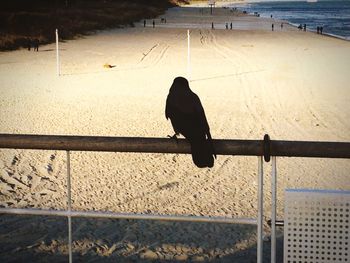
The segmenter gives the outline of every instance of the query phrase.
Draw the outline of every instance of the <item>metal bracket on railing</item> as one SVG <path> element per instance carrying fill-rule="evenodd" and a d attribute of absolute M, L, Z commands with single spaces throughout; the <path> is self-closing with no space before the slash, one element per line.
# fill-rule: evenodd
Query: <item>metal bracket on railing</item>
<path fill-rule="evenodd" d="M 283 227 L 284 225 L 284 220 L 276 220 L 275 222 L 275 226 Z M 267 226 L 268 224 L 271 228 L 272 226 L 272 220 L 267 220 Z"/>
<path fill-rule="evenodd" d="M 270 138 L 268 134 L 265 134 L 263 140 L 263 153 L 265 162 L 269 162 L 271 157 L 270 148 Z"/>

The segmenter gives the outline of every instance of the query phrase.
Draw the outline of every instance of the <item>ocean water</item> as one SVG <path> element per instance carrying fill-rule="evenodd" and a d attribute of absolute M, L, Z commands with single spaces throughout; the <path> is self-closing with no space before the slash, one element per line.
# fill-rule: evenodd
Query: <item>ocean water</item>
<path fill-rule="evenodd" d="M 312 31 L 316 31 L 317 26 L 323 26 L 323 33 L 336 36 L 350 41 L 350 0 L 318 0 L 317 2 L 297 1 L 282 1 L 260 2 L 249 3 L 238 7 L 238 9 L 245 10 L 249 13 L 258 12 L 263 17 L 269 17 L 273 14 L 273 18 L 286 20 L 287 21 L 294 25 L 306 24 L 308 29 Z"/>

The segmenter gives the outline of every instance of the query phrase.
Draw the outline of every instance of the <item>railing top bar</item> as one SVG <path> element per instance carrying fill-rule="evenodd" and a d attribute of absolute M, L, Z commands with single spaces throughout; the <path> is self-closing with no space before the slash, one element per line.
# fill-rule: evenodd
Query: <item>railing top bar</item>
<path fill-rule="evenodd" d="M 186 222 L 211 223 L 241 224 L 249 224 L 256 225 L 257 223 L 256 219 L 248 218 L 236 218 L 220 217 L 198 216 L 167 215 L 145 214 L 118 213 L 111 212 L 89 211 L 77 211 L 55 210 L 40 209 L 26 208 L 0 208 L 0 213 L 7 214 L 28 215 L 55 216 L 74 217 L 97 218 L 124 219 L 151 220 L 171 221 Z"/>
<path fill-rule="evenodd" d="M 350 142 L 326 142 L 316 141 L 312 142 L 308 141 L 292 141 L 270 140 L 270 152 L 271 156 L 301 157 L 331 158 L 350 158 Z"/>
<path fill-rule="evenodd" d="M 168 138 L 154 138 L 132 137 L 113 137 L 91 136 L 67 136 L 45 135 L 24 135 L 0 134 L 0 148 L 30 149 L 53 150 L 88 151 L 124 152 L 157 153 L 179 153 L 184 154 L 191 153 L 190 144 L 184 139 L 175 140 Z M 257 156 L 262 154 L 262 141 L 252 140 L 214 140 L 215 149 L 217 154 L 222 155 L 253 155 Z"/>
<path fill-rule="evenodd" d="M 85 151 L 127 152 L 154 153 L 177 153 L 186 154 L 191 152 L 189 143 L 184 139 L 178 139 L 176 143 L 175 139 L 163 138 L 124 137 L 81 136 L 36 135 L 35 135 L 0 134 L 0 148 L 27 149 L 56 150 Z M 336 158 L 350 158 L 350 142 L 323 142 L 301 141 L 288 141 L 274 140 L 268 141 L 270 147 L 266 148 L 263 140 L 213 140 L 216 154 L 221 155 L 263 156 L 269 148 L 269 155 L 274 156 L 303 157 Z"/>

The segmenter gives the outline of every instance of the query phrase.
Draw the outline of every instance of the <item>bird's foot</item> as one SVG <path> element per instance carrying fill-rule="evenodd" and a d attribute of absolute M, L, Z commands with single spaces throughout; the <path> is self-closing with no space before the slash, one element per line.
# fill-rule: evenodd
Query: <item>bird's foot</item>
<path fill-rule="evenodd" d="M 167 137 L 169 137 L 171 139 L 175 139 L 176 143 L 178 143 L 178 140 L 176 132 L 173 136 L 167 135 Z"/>

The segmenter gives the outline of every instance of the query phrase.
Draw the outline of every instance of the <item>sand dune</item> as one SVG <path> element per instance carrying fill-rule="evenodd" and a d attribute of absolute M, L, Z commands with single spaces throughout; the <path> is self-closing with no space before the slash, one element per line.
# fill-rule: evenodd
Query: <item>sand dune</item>
<path fill-rule="evenodd" d="M 0 53 L 0 133 L 118 136 L 166 137 L 173 132 L 170 122 L 166 121 L 164 114 L 165 100 L 172 81 L 177 76 L 189 76 L 191 88 L 199 95 L 204 106 L 213 137 L 220 139 L 261 139 L 266 132 L 275 140 L 350 141 L 350 95 L 348 70 L 350 66 L 350 42 L 306 32 L 300 32 L 286 25 L 271 32 L 271 20 L 234 14 L 228 9 L 216 9 L 215 15 L 202 14 L 199 8 L 175 8 L 168 11 L 166 24 L 156 23 L 156 28 L 152 28 L 149 20 L 145 29 L 142 22 L 135 27 L 98 32 L 94 35 L 60 44 L 62 76 L 56 77 L 54 44 L 40 47 L 40 52 L 19 51 Z M 251 157 L 219 156 L 213 169 L 199 169 L 194 166 L 189 155 L 180 155 L 72 152 L 72 187 L 73 209 L 145 213 L 255 217 L 257 210 L 257 158 Z M 0 206 L 5 207 L 30 207 L 66 209 L 66 153 L 58 151 L 4 150 L 0 151 L 1 183 Z M 283 192 L 285 188 L 350 189 L 350 161 L 295 158 L 278 158 L 278 216 L 283 218 Z M 197 251 L 193 245 L 183 245 L 192 242 L 189 235 L 182 245 L 187 252 L 169 252 L 161 246 L 168 242 L 152 244 L 156 237 L 147 236 L 148 247 L 137 243 L 139 238 L 124 239 L 125 251 L 126 259 L 155 258 L 162 259 L 167 254 L 197 261 L 219 258 L 230 260 L 241 257 L 235 252 L 244 250 L 253 251 L 255 233 L 239 238 L 240 229 L 227 240 L 244 242 L 238 249 L 225 243 L 225 248 L 211 254 L 208 250 L 218 248 L 219 244 L 209 244 L 207 250 Z M 105 239 L 106 248 L 98 248 L 97 243 L 89 243 L 77 232 L 74 248 L 78 256 L 89 254 L 116 257 L 124 254 L 113 246 L 116 236 Z M 28 243 L 38 253 L 66 253 L 64 242 L 41 237 Z M 191 75 L 187 71 L 187 26 L 191 35 Z M 267 165 L 265 181 L 266 185 L 266 212 L 270 212 L 269 174 L 270 170 Z M 213 235 L 218 241 L 226 226 L 220 226 Z M 234 30 L 225 30 L 225 23 L 233 21 Z M 147 224 L 146 229 L 157 234 L 157 227 Z M 7 242 L 9 232 L 2 232 L 2 243 Z M 23 229 L 18 240 L 25 240 L 27 228 Z M 3 246 L 2 255 L 14 250 Z M 93 222 L 90 229 L 82 233 L 97 231 Z M 10 222 L 11 217 L 2 217 L 2 223 Z M 107 63 L 116 66 L 109 69 L 102 66 Z M 255 254 L 251 255 L 241 260 L 253 260 Z M 214 19 L 216 30 L 210 29 Z M 21 219 L 26 224 L 33 219 Z"/>

